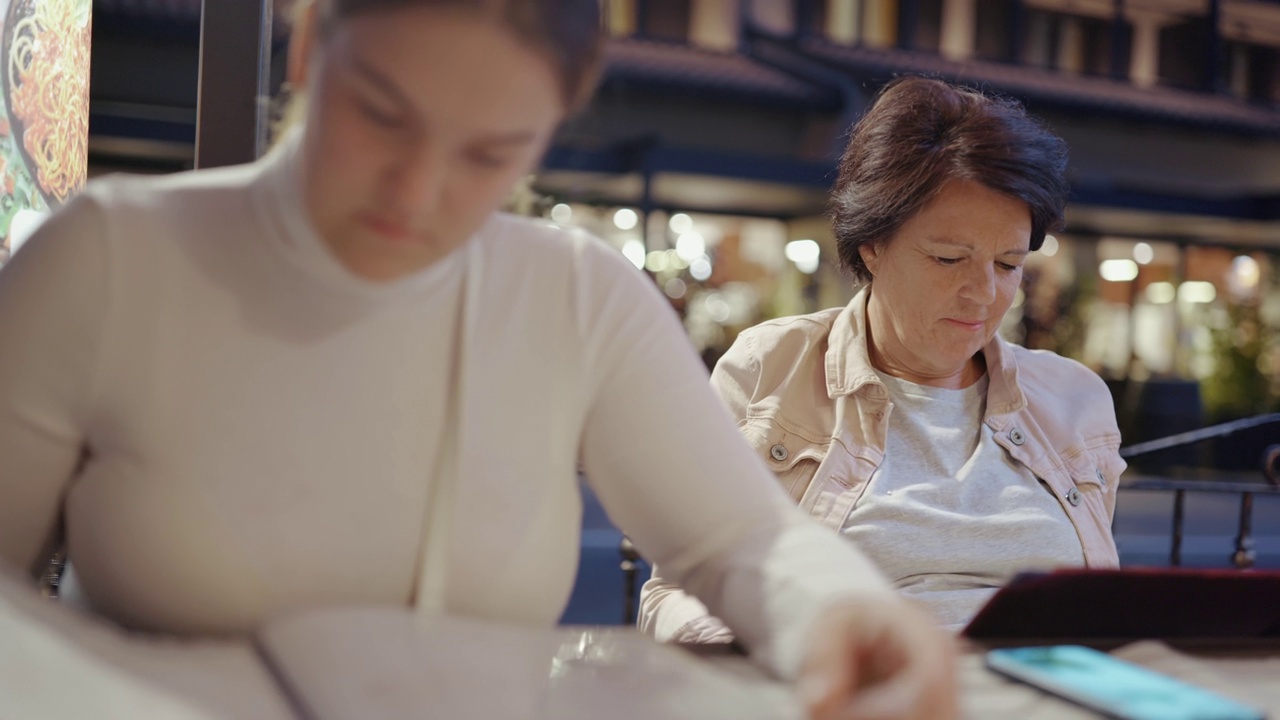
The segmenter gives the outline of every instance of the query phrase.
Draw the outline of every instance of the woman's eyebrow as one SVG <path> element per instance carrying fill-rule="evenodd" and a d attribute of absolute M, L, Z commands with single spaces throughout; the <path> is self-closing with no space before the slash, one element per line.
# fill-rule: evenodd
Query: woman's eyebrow
<path fill-rule="evenodd" d="M 928 242 L 964 250 L 972 251 L 975 248 L 973 244 L 945 236 L 938 236 L 929 238 Z M 1013 255 L 1021 257 L 1029 255 L 1030 250 L 1018 247 L 1005 250 L 998 253 L 999 256 Z"/>
<path fill-rule="evenodd" d="M 384 73 L 357 57 L 352 57 L 349 63 L 353 71 L 377 90 L 404 106 L 411 105 L 407 97 L 400 89 L 393 80 Z"/>
<path fill-rule="evenodd" d="M 975 247 L 970 243 L 954 239 L 948 236 L 941 236 L 933 236 L 928 238 L 927 242 L 939 245 L 943 245 L 959 249 L 972 251 Z"/>
<path fill-rule="evenodd" d="M 351 69 L 361 78 L 390 99 L 404 107 L 411 108 L 412 104 L 407 96 L 388 75 L 357 57 L 351 57 L 350 62 Z M 483 138 L 483 142 L 494 145 L 515 146 L 528 144 L 537 140 L 537 133 L 530 130 L 518 130 L 507 132 L 499 131 Z"/>

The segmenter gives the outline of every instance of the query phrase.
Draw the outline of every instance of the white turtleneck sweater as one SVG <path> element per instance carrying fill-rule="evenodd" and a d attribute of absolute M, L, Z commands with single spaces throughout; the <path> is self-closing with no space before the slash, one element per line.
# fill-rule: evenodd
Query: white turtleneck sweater
<path fill-rule="evenodd" d="M 741 439 L 665 301 L 619 254 L 582 233 L 497 214 L 461 249 L 420 274 L 387 285 L 362 281 L 338 264 L 310 227 L 300 199 L 296 137 L 255 165 L 155 179 L 122 178 L 101 180 L 51 220 L 0 270 L 0 557 L 29 566 L 60 510 L 65 512 L 70 550 L 85 596 L 95 609 L 129 627 L 186 634 L 247 632 L 268 616 L 302 606 L 412 602 L 427 501 L 444 437 L 456 437 L 458 451 L 445 591 L 449 611 L 483 618 L 546 625 L 556 622 L 575 579 L 581 505 L 574 471 L 580 461 L 610 515 L 642 551 L 728 622 L 761 659 L 786 676 L 795 671 L 803 637 L 817 611 L 834 597 L 891 590 L 860 554 L 801 515 Z M 445 417 L 451 386 L 462 411 Z"/>

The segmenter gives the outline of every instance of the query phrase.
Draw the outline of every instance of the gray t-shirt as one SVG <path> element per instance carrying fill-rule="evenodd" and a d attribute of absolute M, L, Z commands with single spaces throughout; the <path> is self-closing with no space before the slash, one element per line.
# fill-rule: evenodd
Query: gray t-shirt
<path fill-rule="evenodd" d="M 1018 571 L 1084 565 L 1083 552 L 1077 533 L 1052 492 L 1024 466 L 1011 460 L 982 421 L 985 413 L 988 378 L 960 390 L 923 386 L 880 373 L 893 405 L 890 415 L 885 457 L 842 526 L 842 534 L 870 556 L 903 594 L 925 604 L 945 627 L 961 629 L 996 590 Z"/>

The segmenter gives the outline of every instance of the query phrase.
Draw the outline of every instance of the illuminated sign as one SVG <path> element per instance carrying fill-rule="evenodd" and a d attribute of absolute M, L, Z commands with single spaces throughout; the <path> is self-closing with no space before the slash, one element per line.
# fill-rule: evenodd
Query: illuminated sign
<path fill-rule="evenodd" d="M 41 220 L 83 188 L 87 174 L 87 159 L 92 0 L 0 0 L 3 20 L 2 48 L 4 65 L 1 77 L 3 110 L 0 117 L 0 225 L 6 249 L 15 250 Z"/>

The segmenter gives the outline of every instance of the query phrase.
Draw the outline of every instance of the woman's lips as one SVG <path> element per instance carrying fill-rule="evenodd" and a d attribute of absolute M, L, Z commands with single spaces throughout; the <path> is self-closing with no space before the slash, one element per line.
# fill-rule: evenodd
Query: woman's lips
<path fill-rule="evenodd" d="M 970 321 L 951 318 L 947 318 L 946 322 L 960 329 L 972 331 L 979 331 L 983 329 L 985 325 L 985 321 Z"/>
<path fill-rule="evenodd" d="M 386 238 L 397 241 L 407 241 L 413 237 L 412 231 L 405 225 L 396 222 L 383 219 L 375 215 L 366 215 L 361 218 L 361 222 L 372 231 Z"/>

